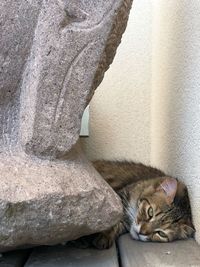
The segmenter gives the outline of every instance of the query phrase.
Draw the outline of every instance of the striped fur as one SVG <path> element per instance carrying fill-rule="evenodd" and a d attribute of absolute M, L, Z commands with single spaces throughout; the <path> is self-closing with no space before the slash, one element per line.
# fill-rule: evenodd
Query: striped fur
<path fill-rule="evenodd" d="M 95 235 L 93 242 L 94 246 L 101 249 L 110 247 L 116 238 L 123 233 L 130 232 L 131 236 L 135 239 L 143 241 L 151 241 L 168 242 L 177 239 L 183 239 L 192 236 L 194 232 L 194 228 L 192 222 L 190 205 L 186 186 L 181 182 L 174 178 L 167 176 L 160 170 L 138 163 L 131 162 L 103 161 L 96 161 L 92 163 L 96 169 L 121 198 L 124 210 L 123 216 L 117 225 L 106 231 Z"/>

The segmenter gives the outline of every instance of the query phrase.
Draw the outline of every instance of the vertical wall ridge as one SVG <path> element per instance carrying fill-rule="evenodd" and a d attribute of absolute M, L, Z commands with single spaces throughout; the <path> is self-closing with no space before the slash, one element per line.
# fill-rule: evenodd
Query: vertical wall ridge
<path fill-rule="evenodd" d="M 151 127 L 151 164 L 157 166 L 170 174 L 183 180 L 187 185 L 189 189 L 194 222 L 196 229 L 196 240 L 200 243 L 200 210 L 199 206 L 200 192 L 200 103 L 200 79 L 199 75 L 200 63 L 200 34 L 199 21 L 200 3 L 196 1 L 155 1 L 154 2 L 153 47 L 153 51 L 152 56 L 153 60 L 152 73 L 152 107 L 151 114 L 152 118 Z"/>

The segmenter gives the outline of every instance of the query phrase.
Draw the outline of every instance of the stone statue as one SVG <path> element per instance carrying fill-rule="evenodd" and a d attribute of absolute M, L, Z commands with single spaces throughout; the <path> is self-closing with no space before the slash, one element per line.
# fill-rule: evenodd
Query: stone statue
<path fill-rule="evenodd" d="M 102 80 L 104 73 L 108 68 L 112 61 L 125 29 L 132 0 L 78 0 L 0 0 L 0 32 L 1 36 L 0 49 L 0 174 L 0 252 L 20 247 L 47 244 L 53 244 L 77 238 L 82 235 L 104 230 L 116 222 L 122 211 L 119 199 L 93 168 L 77 146 L 82 115 L 96 88 Z"/>

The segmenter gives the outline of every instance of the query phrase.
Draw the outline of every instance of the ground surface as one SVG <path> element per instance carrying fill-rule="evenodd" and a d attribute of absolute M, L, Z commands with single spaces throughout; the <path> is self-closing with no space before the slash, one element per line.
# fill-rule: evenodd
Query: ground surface
<path fill-rule="evenodd" d="M 39 247 L 32 250 L 25 250 L 14 252 L 4 253 L 0 259 L 0 267 L 146 267 L 169 267 L 173 266 L 178 267 L 200 267 L 200 248 L 194 240 L 178 241 L 176 242 L 163 244 L 159 243 L 146 243 L 132 240 L 128 234 L 121 237 L 116 245 L 108 250 L 84 249 L 79 249 L 69 246 L 65 246 Z"/>

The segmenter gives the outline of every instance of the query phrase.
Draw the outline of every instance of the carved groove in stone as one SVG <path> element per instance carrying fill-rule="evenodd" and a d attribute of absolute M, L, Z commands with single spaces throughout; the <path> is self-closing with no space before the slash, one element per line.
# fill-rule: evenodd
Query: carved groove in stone
<path fill-rule="evenodd" d="M 70 64 L 70 66 L 67 70 L 66 74 L 63 80 L 62 85 L 56 106 L 55 113 L 54 124 L 56 124 L 58 122 L 60 115 L 61 114 L 65 99 L 64 100 L 67 88 L 67 85 L 71 77 L 72 72 L 74 68 L 75 68 L 77 63 L 78 63 L 82 56 L 89 47 L 93 45 L 93 42 L 89 42 L 83 47 L 73 59 Z"/>
<path fill-rule="evenodd" d="M 113 13 L 114 6 L 116 5 L 116 1 L 113 1 L 111 6 L 106 13 L 103 14 L 99 21 L 95 23 L 90 25 L 91 26 L 87 26 L 81 25 L 83 24 L 76 21 L 71 25 L 69 26 L 69 30 L 75 30 L 73 31 L 80 30 L 92 31 L 94 30 L 102 24 L 103 24 L 103 23 L 109 16 L 112 11 Z M 81 22 L 84 21 L 83 19 Z"/>
<path fill-rule="evenodd" d="M 78 24 L 78 25 L 80 24 L 87 19 L 88 14 L 83 11 L 79 9 L 79 13 L 80 11 L 83 15 L 83 17 L 79 17 L 74 14 L 70 13 L 67 9 L 64 9 L 65 14 L 65 18 L 61 21 L 60 25 L 62 30 L 63 30 L 68 26 L 72 24 L 72 25 L 74 24 Z"/>

